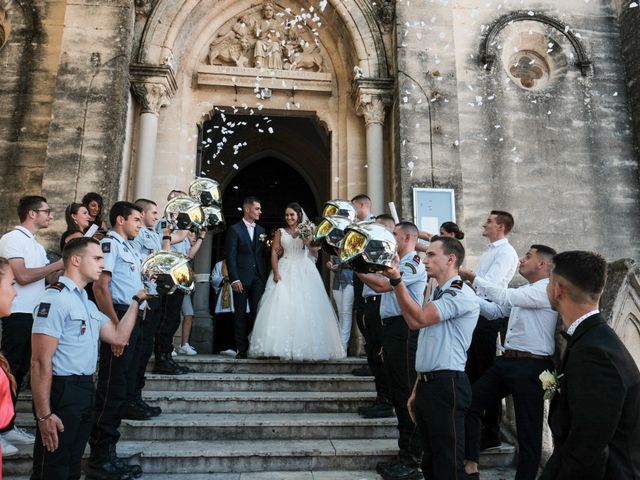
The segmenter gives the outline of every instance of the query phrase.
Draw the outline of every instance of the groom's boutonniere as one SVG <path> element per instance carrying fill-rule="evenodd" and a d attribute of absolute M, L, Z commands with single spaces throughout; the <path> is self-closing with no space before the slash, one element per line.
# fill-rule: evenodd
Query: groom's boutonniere
<path fill-rule="evenodd" d="M 259 241 L 264 243 L 267 237 L 268 236 L 264 233 L 263 233 L 261 234 L 260 234 L 258 238 L 259 238 Z"/>
<path fill-rule="evenodd" d="M 548 370 L 544 370 L 539 376 L 544 392 L 544 400 L 551 400 L 555 394 L 555 393 L 560 391 L 559 380 L 565 375 L 563 374 L 558 375 L 556 371 L 551 372 Z"/>

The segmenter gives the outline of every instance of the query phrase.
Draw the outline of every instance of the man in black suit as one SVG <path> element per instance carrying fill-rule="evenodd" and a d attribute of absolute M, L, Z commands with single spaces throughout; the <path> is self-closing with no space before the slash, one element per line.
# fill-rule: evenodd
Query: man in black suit
<path fill-rule="evenodd" d="M 566 331 L 562 333 L 568 341 L 559 374 L 558 389 L 553 397 L 550 408 L 549 422 L 554 438 L 554 451 L 541 476 L 540 480 L 635 480 L 640 479 L 640 373 L 634 360 L 616 334 L 605 322 L 598 310 L 599 299 L 605 285 L 607 265 L 602 257 L 594 253 L 579 251 L 569 251 L 554 256 L 554 267 L 547 290 L 551 306 L 561 314 Z"/>
<path fill-rule="evenodd" d="M 247 351 L 249 346 L 248 337 L 252 329 L 259 302 L 265 287 L 265 267 L 263 259 L 263 242 L 261 238 L 265 233 L 265 229 L 255 223 L 261 215 L 261 203 L 256 197 L 246 197 L 243 202 L 243 219 L 228 230 L 226 240 L 225 253 L 233 294 L 235 313 L 234 325 L 236 341 L 238 352 L 236 358 L 247 358 Z M 250 304 L 250 314 L 246 310 L 248 300 Z"/>

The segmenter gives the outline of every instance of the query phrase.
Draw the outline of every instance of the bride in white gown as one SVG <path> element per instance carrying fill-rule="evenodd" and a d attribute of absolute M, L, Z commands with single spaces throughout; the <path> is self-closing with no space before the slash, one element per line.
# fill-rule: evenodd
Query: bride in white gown
<path fill-rule="evenodd" d="M 316 249 L 308 245 L 310 238 L 303 241 L 296 229 L 303 216 L 300 204 L 292 203 L 285 208 L 285 220 L 286 228 L 280 228 L 274 236 L 271 259 L 272 270 L 260 303 L 250 342 L 249 357 L 277 357 L 290 360 L 325 360 L 345 357 L 338 329 L 337 318 L 315 264 L 317 253 Z M 282 257 L 278 258 L 279 246 L 283 251 Z"/>

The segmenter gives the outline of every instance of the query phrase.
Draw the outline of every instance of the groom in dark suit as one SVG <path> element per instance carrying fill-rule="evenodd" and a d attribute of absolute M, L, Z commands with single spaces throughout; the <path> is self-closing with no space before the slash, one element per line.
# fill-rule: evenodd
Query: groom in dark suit
<path fill-rule="evenodd" d="M 225 254 L 232 288 L 235 314 L 234 326 L 236 342 L 238 350 L 236 358 L 247 358 L 247 351 L 249 346 L 248 337 L 252 329 L 259 302 L 265 287 L 265 268 L 263 256 L 263 242 L 261 236 L 265 235 L 265 229 L 255 223 L 261 215 L 261 203 L 256 197 L 246 197 L 243 202 L 243 219 L 229 229 L 226 237 Z M 250 306 L 250 313 L 246 313 L 248 301 Z"/>
<path fill-rule="evenodd" d="M 549 420 L 554 439 L 554 450 L 539 480 L 640 480 L 640 373 L 635 362 L 622 342 L 601 316 L 598 309 L 599 299 L 606 281 L 607 264 L 601 256 L 589 252 L 571 251 L 556 255 L 553 260 L 554 267 L 547 290 L 551 306 L 560 313 L 566 331 L 562 335 L 569 339 L 560 370 L 559 387 L 551 402 Z"/>

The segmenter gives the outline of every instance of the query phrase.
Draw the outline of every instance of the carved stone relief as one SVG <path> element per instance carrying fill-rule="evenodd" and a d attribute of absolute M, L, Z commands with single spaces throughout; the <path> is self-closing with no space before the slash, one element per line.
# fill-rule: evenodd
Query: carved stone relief
<path fill-rule="evenodd" d="M 10 30 L 10 24 L 7 13 L 4 9 L 0 7 L 0 49 L 4 46 L 9 36 Z"/>
<path fill-rule="evenodd" d="M 135 7 L 136 15 L 141 16 L 148 17 L 155 5 L 155 0 L 135 0 Z"/>
<path fill-rule="evenodd" d="M 266 2 L 258 12 L 244 13 L 234 18 L 219 32 L 209 48 L 208 64 L 213 65 L 255 68 L 264 68 L 274 70 L 297 70 L 313 72 L 323 72 L 327 68 L 318 42 L 308 26 L 299 21 L 288 20 L 284 13 L 278 13 L 272 3 Z"/>
<path fill-rule="evenodd" d="M 158 116 L 162 107 L 169 105 L 169 101 L 170 93 L 165 85 L 160 83 L 147 82 L 145 83 L 132 83 L 132 91 L 140 103 L 142 113 L 152 113 Z"/>

